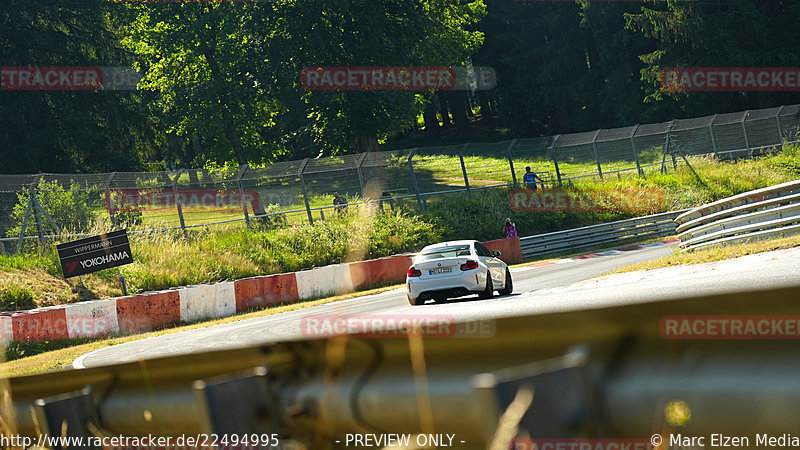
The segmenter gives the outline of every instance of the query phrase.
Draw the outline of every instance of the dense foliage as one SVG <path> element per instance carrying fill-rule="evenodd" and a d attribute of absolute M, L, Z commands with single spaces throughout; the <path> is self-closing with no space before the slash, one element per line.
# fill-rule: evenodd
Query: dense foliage
<path fill-rule="evenodd" d="M 80 172 L 144 169 L 152 166 L 185 167 L 228 162 L 264 162 L 375 149 L 378 142 L 391 142 L 420 134 L 438 136 L 440 125 L 456 129 L 455 137 L 468 141 L 476 129 L 507 130 L 517 138 L 612 127 L 800 102 L 800 95 L 792 92 L 668 93 L 661 90 L 657 74 L 669 66 L 735 67 L 798 67 L 800 36 L 792 31 L 800 16 L 800 4 L 790 0 L 703 2 L 669 0 L 665 2 L 533 2 L 505 0 L 282 0 L 263 2 L 116 2 L 104 0 L 5 0 L 0 7 L 0 53 L 2 66 L 107 66 L 136 67 L 143 77 L 137 91 L 0 91 L 0 138 L 3 173 Z M 411 92 L 305 91 L 300 84 L 300 72 L 305 66 L 462 65 L 492 66 L 497 72 L 497 88 L 489 91 Z M 418 117 L 424 117 L 425 131 L 419 130 Z"/>

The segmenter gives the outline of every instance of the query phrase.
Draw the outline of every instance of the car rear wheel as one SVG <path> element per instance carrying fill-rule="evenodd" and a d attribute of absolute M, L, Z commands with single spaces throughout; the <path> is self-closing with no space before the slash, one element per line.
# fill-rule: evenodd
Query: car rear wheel
<path fill-rule="evenodd" d="M 424 303 L 424 301 L 419 297 L 416 299 L 412 299 L 407 293 L 407 298 L 410 305 L 413 306 L 419 305 Z"/>
<path fill-rule="evenodd" d="M 480 293 L 479 296 L 480 299 L 488 299 L 492 297 L 494 289 L 491 277 L 491 273 L 487 272 L 487 279 L 486 286 L 485 290 Z"/>
<path fill-rule="evenodd" d="M 513 281 L 510 272 L 510 271 L 507 267 L 506 272 L 505 284 L 504 288 L 498 291 L 500 295 L 504 295 L 503 296 L 511 294 L 513 291 Z"/>

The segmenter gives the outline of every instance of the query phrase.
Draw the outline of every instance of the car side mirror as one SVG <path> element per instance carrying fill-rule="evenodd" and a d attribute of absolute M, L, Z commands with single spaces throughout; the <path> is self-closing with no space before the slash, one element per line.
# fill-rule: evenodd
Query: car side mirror
<path fill-rule="evenodd" d="M 497 257 L 501 256 L 501 252 L 499 250 L 495 250 L 492 252 L 492 256 Z"/>

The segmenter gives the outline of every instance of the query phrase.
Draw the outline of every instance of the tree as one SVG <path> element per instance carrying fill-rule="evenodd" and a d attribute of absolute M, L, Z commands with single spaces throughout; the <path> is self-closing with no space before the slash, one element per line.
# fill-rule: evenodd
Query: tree
<path fill-rule="evenodd" d="M 647 94 L 646 101 L 654 104 L 662 117 L 670 115 L 701 115 L 752 108 L 760 108 L 798 102 L 800 97 L 797 93 L 781 92 L 716 92 L 666 93 L 661 89 L 659 75 L 662 69 L 676 66 L 699 67 L 798 67 L 800 58 L 795 50 L 800 42 L 800 37 L 791 31 L 800 17 L 800 5 L 793 1 L 777 0 L 767 2 L 752 0 L 731 0 L 723 2 L 685 2 L 670 0 L 665 3 L 643 5 L 638 13 L 626 14 L 627 27 L 641 35 L 656 40 L 659 45 L 652 51 L 640 56 L 645 65 L 642 71 L 642 78 Z"/>
<path fill-rule="evenodd" d="M 20 91 L 0 90 L 0 138 L 3 163 L 0 167 L 0 173 L 28 173 L 41 171 L 80 172 L 137 169 L 152 155 L 151 150 L 160 137 L 152 126 L 146 106 L 150 98 L 147 93 L 128 91 Z M 119 39 L 111 23 L 111 15 L 116 7 L 103 0 L 87 0 L 70 4 L 55 0 L 32 1 L 6 0 L 0 11 L 0 52 L 3 56 L 2 66 L 128 66 L 131 57 L 118 45 Z"/>
<path fill-rule="evenodd" d="M 374 140 L 403 131 L 433 98 L 425 94 L 426 103 L 420 103 L 415 92 L 395 91 L 364 92 L 360 91 L 327 91 L 301 92 L 297 77 L 303 68 L 313 66 L 444 66 L 461 65 L 482 43 L 483 35 L 480 31 L 468 31 L 469 26 L 476 23 L 486 13 L 482 0 L 389 0 L 378 2 L 367 0 L 307 0 L 302 1 L 278 1 L 272 11 L 275 17 L 270 22 L 281 24 L 269 41 L 267 60 L 277 62 L 279 67 L 272 70 L 280 76 L 294 81 L 295 93 L 283 89 L 284 94 L 301 96 L 313 121 L 312 128 L 323 151 L 333 154 L 355 148 L 374 149 Z"/>
<path fill-rule="evenodd" d="M 465 59 L 480 43 L 481 33 L 463 31 L 463 25 L 477 21 L 484 10 L 480 0 L 465 4 L 458 0 L 373 1 L 283 0 L 267 3 L 214 3 L 142 4 L 131 6 L 136 16 L 127 29 L 126 46 L 139 55 L 139 64 L 145 74 L 144 87 L 160 91 L 159 111 L 168 132 L 204 142 L 203 153 L 206 159 L 268 162 L 282 155 L 298 157 L 376 147 L 377 139 L 402 131 L 421 109 L 414 92 L 311 92 L 302 90 L 299 77 L 304 67 L 327 65 L 453 65 Z"/>
<path fill-rule="evenodd" d="M 486 41 L 474 59 L 475 65 L 493 66 L 497 74 L 496 98 L 499 112 L 504 122 L 519 136 L 525 136 L 587 130 L 593 127 L 598 116 L 595 79 L 590 68 L 590 33 L 580 26 L 579 5 L 565 2 L 522 2 L 511 0 L 497 0 L 490 4 L 489 14 L 479 26 L 486 35 Z"/>

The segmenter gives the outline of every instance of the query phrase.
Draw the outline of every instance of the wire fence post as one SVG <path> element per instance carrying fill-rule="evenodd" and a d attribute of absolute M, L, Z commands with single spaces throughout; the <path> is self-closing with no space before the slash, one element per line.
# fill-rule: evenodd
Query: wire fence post
<path fill-rule="evenodd" d="M 51 225 L 55 231 L 55 232 L 60 234 L 62 230 L 61 230 L 52 218 L 46 209 L 40 205 L 37 199 L 37 204 L 41 213 L 44 214 L 45 217 Z"/>
<path fill-rule="evenodd" d="M 188 234 L 186 229 L 185 222 L 182 210 L 182 204 L 178 190 L 177 185 L 177 181 L 184 171 L 184 169 L 180 169 L 172 180 L 172 184 L 173 192 L 175 198 L 175 202 L 178 214 L 181 227 L 185 238 L 188 238 Z"/>
<path fill-rule="evenodd" d="M 709 125 L 709 131 L 711 139 L 712 144 L 712 148 L 714 155 L 715 159 L 717 157 L 718 151 L 713 127 L 715 122 L 718 117 L 718 114 L 715 114 L 712 118 L 712 119 Z"/>
<path fill-rule="evenodd" d="M 459 153 L 459 157 L 461 166 L 467 194 L 471 197 L 471 192 L 467 172 L 465 166 L 463 155 L 469 143 L 464 144 L 464 145 Z"/>
<path fill-rule="evenodd" d="M 644 172 L 641 167 L 635 143 L 635 135 L 641 125 L 636 124 L 630 136 L 630 140 L 636 165 L 638 175 L 643 177 Z"/>
<path fill-rule="evenodd" d="M 559 168 L 558 161 L 556 153 L 556 145 L 561 135 L 560 134 L 555 136 L 549 150 L 551 153 L 554 164 L 558 182 L 559 186 L 563 185 L 562 184 L 562 180 L 561 175 Z"/>
<path fill-rule="evenodd" d="M 749 138 L 746 127 L 746 120 L 749 115 L 750 111 L 746 111 L 742 119 L 742 128 L 745 141 L 746 149 L 749 151 L 751 147 L 750 146 Z"/>
<path fill-rule="evenodd" d="M 29 196 L 28 202 L 21 227 L 20 233 L 16 249 L 15 254 L 19 254 L 21 252 L 22 246 L 31 212 L 33 205 L 33 199 Z"/>
<path fill-rule="evenodd" d="M 415 148 L 410 151 L 408 159 L 408 165 L 418 204 L 419 209 L 427 209 L 421 195 L 417 179 L 415 173 L 413 165 L 413 158 L 419 148 Z"/>
<path fill-rule="evenodd" d="M 515 186 L 517 184 L 517 180 L 514 167 L 512 155 L 511 151 L 517 140 L 518 139 L 513 139 L 510 143 L 508 147 L 506 149 L 506 153 L 509 163 L 511 173 L 512 177 L 513 183 Z"/>
<path fill-rule="evenodd" d="M 247 208 L 247 204 L 244 195 L 243 185 L 242 184 L 241 179 L 246 172 L 249 168 L 248 164 L 240 165 L 240 169 L 236 177 L 236 181 L 238 185 L 241 202 L 246 228 L 249 229 L 251 228 L 249 216 Z"/>
<path fill-rule="evenodd" d="M 598 171 L 601 181 L 603 180 L 603 174 L 600 161 L 599 155 L 596 144 L 596 141 L 599 135 L 602 130 L 598 129 L 594 135 L 593 137 L 592 144 L 593 151 L 596 159 L 596 162 Z"/>
<path fill-rule="evenodd" d="M 666 168 L 666 159 L 669 149 L 670 141 L 671 135 L 670 137 L 671 130 L 674 124 L 675 120 L 672 120 L 669 124 L 667 128 L 666 133 L 664 148 L 660 173 L 665 174 L 667 173 Z"/>
<path fill-rule="evenodd" d="M 358 159 L 356 167 L 360 185 L 362 199 L 366 199 L 365 183 L 362 172 L 362 165 L 368 154 L 366 151 Z"/>
<path fill-rule="evenodd" d="M 782 125 L 780 117 L 782 113 L 786 106 L 785 105 L 781 106 L 781 107 L 776 115 L 776 121 L 778 134 L 777 145 L 782 147 L 783 141 L 783 134 Z"/>
<path fill-rule="evenodd" d="M 301 183 L 301 188 L 308 217 L 309 223 L 313 225 L 313 219 L 309 201 L 303 173 L 306 166 L 310 158 L 304 158 L 301 163 L 297 173 Z"/>
<path fill-rule="evenodd" d="M 111 183 L 117 173 L 116 171 L 111 173 L 109 177 L 104 184 L 103 190 L 104 190 L 106 201 L 106 207 L 108 211 L 111 222 L 112 228 L 117 228 L 118 224 L 117 223 L 116 216 L 114 211 L 114 207 L 112 203 L 110 188 Z"/>
<path fill-rule="evenodd" d="M 37 232 L 38 239 L 40 243 L 44 243 L 44 236 L 41 218 L 41 207 L 38 200 L 36 193 L 36 188 L 39 183 L 41 178 L 39 176 L 36 181 L 31 185 L 30 190 L 30 197 L 32 201 L 33 206 L 32 206 L 34 215 Z"/>
<path fill-rule="evenodd" d="M 4 244 L 2 239 L 0 239 L 0 254 L 1 252 L 3 256 L 7 256 Z"/>

